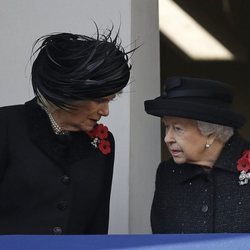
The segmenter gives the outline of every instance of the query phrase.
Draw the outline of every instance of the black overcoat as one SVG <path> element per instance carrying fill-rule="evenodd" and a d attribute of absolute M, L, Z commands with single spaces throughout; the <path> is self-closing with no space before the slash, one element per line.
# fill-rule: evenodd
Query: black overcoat
<path fill-rule="evenodd" d="M 108 139 L 111 144 L 111 154 L 105 155 L 91 145 L 91 139 L 85 132 L 73 132 L 69 135 L 54 135 L 47 114 L 40 108 L 35 99 L 23 105 L 8 106 L 0 108 L 0 234 L 104 234 L 108 232 L 109 206 L 114 157 L 114 140 L 110 131 Z"/>
<path fill-rule="evenodd" d="M 153 233 L 222 233 L 226 232 L 235 233 L 250 233 L 250 182 L 245 185 L 239 185 L 239 172 L 237 169 L 237 162 L 241 157 L 243 151 L 249 148 L 250 144 L 236 133 L 228 142 L 225 146 L 220 156 L 210 171 L 204 169 L 200 166 L 189 164 L 176 164 L 172 159 L 161 163 L 158 168 L 156 178 L 156 187 L 151 212 L 151 224 Z"/>

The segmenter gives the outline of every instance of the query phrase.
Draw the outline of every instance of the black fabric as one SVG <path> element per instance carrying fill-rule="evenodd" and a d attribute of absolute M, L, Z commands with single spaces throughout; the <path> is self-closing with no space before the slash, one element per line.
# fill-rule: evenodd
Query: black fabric
<path fill-rule="evenodd" d="M 231 139 L 225 146 L 220 156 L 214 165 L 212 169 L 205 169 L 200 166 L 189 164 L 176 164 L 172 159 L 161 163 L 158 168 L 156 178 L 156 187 L 151 212 L 151 224 L 153 233 L 250 233 L 250 200 L 249 196 L 250 190 L 250 182 L 245 185 L 239 185 L 239 173 L 236 168 L 238 160 L 244 150 L 250 148 L 250 143 L 246 141 L 236 134 Z"/>
<path fill-rule="evenodd" d="M 231 101 L 231 96 L 225 95 L 225 93 L 223 92 L 214 92 L 213 90 L 205 89 L 207 90 L 199 89 L 194 89 L 190 90 L 180 90 L 174 91 L 167 93 L 165 93 L 163 94 L 169 98 L 189 97 L 201 97 L 217 99 L 221 101 L 223 100 L 227 102 L 230 101 Z"/>
<path fill-rule="evenodd" d="M 47 115 L 34 100 L 23 105 L 10 106 L 0 108 L 0 230 L 0 234 L 106 234 L 108 230 L 110 193 L 113 172 L 114 152 L 114 139 L 110 132 L 108 139 L 111 143 L 111 154 L 103 155 L 100 150 L 96 149 L 91 146 L 89 137 L 83 132 L 77 132 L 66 135 L 57 136 L 53 132 Z"/>
<path fill-rule="evenodd" d="M 232 88 L 227 84 L 215 81 L 204 79 L 181 77 L 173 77 L 167 79 L 165 90 L 162 95 L 152 100 L 145 101 L 145 111 L 149 114 L 161 117 L 166 116 L 174 116 L 209 122 L 224 125 L 235 128 L 241 127 L 244 123 L 245 119 L 242 115 L 235 112 L 230 108 L 233 98 Z"/>
<path fill-rule="evenodd" d="M 228 85 L 224 83 L 217 81 L 213 80 L 196 78 L 184 77 L 169 77 L 165 83 L 165 89 L 163 95 L 165 97 L 171 98 L 180 97 L 204 97 L 207 99 L 218 100 L 231 103 L 233 100 L 233 95 L 232 88 Z"/>
<path fill-rule="evenodd" d="M 91 139 L 86 133 L 72 132 L 68 135 L 57 135 L 54 133 L 47 115 L 41 108 L 37 103 L 36 97 L 30 101 L 25 104 L 25 116 L 27 117 L 27 121 L 30 137 L 34 144 L 42 151 L 52 160 L 60 167 L 66 171 L 69 165 L 77 161 L 82 159 L 93 152 L 92 148 L 89 146 L 91 143 Z"/>

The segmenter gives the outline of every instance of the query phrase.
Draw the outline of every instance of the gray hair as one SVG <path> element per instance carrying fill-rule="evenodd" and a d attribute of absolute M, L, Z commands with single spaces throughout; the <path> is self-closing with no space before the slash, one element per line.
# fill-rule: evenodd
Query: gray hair
<path fill-rule="evenodd" d="M 200 131 L 202 135 L 206 136 L 210 134 L 214 134 L 216 137 L 218 139 L 224 143 L 228 141 L 230 137 L 234 134 L 234 129 L 231 127 L 226 126 L 217 124 L 210 123 L 202 121 L 197 121 L 198 128 Z"/>
<path fill-rule="evenodd" d="M 52 113 L 56 110 L 60 108 L 56 106 L 52 103 L 44 98 L 44 96 L 39 92 L 41 91 L 37 90 L 37 96 L 38 94 L 37 102 L 39 106 L 40 104 L 40 107 L 48 113 Z"/>

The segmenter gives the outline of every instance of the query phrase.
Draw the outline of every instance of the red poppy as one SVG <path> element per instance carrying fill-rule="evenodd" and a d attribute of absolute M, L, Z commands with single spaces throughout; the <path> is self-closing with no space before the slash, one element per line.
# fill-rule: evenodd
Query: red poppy
<path fill-rule="evenodd" d="M 108 128 L 102 124 L 98 124 L 94 129 L 86 133 L 92 138 L 92 140 L 91 144 L 96 148 L 98 147 L 101 152 L 106 155 L 107 153 L 108 155 L 111 151 L 110 142 L 107 140 L 103 140 L 106 139 L 108 136 Z"/>
<path fill-rule="evenodd" d="M 92 130 L 87 132 L 88 135 L 92 138 L 96 136 L 96 130 L 94 129 Z"/>
<path fill-rule="evenodd" d="M 104 139 L 108 137 L 108 128 L 102 124 L 99 124 L 96 129 L 96 136 L 101 139 Z"/>
<path fill-rule="evenodd" d="M 242 156 L 237 162 L 237 167 L 238 171 L 243 171 L 248 172 L 250 169 L 250 150 L 245 150 L 242 155 Z"/>
<path fill-rule="evenodd" d="M 86 132 L 91 138 L 96 137 L 97 137 L 97 133 L 98 127 L 99 126 L 101 125 L 97 125 L 90 131 Z"/>
<path fill-rule="evenodd" d="M 99 146 L 100 151 L 104 154 L 105 154 L 105 155 L 110 153 L 111 151 L 110 142 L 106 140 L 101 140 Z"/>

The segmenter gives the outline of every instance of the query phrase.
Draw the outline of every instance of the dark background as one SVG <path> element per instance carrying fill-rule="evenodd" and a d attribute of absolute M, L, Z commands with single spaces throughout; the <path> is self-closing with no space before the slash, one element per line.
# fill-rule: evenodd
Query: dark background
<path fill-rule="evenodd" d="M 232 61 L 194 61 L 187 56 L 181 51 L 166 37 L 160 33 L 160 51 L 161 73 L 161 83 L 163 89 L 164 80 L 170 76 L 185 76 L 207 78 L 223 81 L 233 85 L 235 92 L 235 99 L 233 105 L 233 109 L 245 115 L 247 119 L 246 124 L 238 131 L 245 137 L 250 139 L 250 114 L 249 110 L 250 104 L 250 0 L 175 0 L 176 3 L 192 16 L 192 17 L 236 56 L 236 60 Z M 162 157 L 164 161 L 168 156 L 164 143 L 162 143 Z M 162 126 L 162 138 L 164 138 L 164 129 Z"/>

